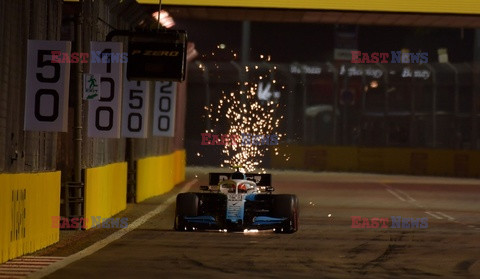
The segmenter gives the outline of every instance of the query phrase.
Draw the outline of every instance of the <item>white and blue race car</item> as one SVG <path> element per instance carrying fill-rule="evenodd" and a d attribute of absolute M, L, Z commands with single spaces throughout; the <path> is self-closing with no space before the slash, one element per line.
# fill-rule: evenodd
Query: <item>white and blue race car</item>
<path fill-rule="evenodd" d="M 238 171 L 231 173 L 209 173 L 209 186 L 200 186 L 201 192 L 192 192 L 177 194 L 174 229 L 178 231 L 212 230 L 233 231 L 258 230 L 272 230 L 278 233 L 295 233 L 298 229 L 298 199 L 295 195 L 287 194 L 271 194 L 275 190 L 271 185 L 271 174 L 245 174 Z"/>

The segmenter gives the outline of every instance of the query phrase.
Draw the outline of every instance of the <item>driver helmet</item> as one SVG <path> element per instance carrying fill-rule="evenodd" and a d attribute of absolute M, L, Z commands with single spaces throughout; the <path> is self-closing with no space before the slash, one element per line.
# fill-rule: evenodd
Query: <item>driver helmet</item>
<path fill-rule="evenodd" d="M 231 179 L 241 179 L 245 180 L 246 179 L 246 175 L 243 173 L 237 170 L 237 171 L 232 174 Z"/>
<path fill-rule="evenodd" d="M 247 192 L 247 186 L 244 184 L 242 183 L 238 185 L 238 192 L 245 193 Z"/>

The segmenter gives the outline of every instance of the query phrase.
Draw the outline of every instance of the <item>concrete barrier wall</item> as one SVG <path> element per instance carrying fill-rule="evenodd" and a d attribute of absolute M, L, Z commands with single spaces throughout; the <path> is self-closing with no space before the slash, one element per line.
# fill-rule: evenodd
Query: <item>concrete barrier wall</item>
<path fill-rule="evenodd" d="M 137 163 L 137 185 L 136 202 L 140 202 L 148 198 L 168 192 L 177 184 L 181 182 L 185 179 L 185 150 L 179 150 L 169 154 L 139 159 Z"/>
<path fill-rule="evenodd" d="M 90 221 L 93 215 L 96 219 L 99 215 L 102 218 L 108 218 L 125 209 L 126 207 L 127 175 L 127 162 L 121 162 L 98 167 L 85 169 L 85 218 Z M 86 230 L 92 227 L 93 222 L 86 222 Z"/>
<path fill-rule="evenodd" d="M 272 152 L 271 168 L 287 169 L 303 169 L 319 171 L 341 171 L 364 172 L 395 174 L 430 175 L 443 176 L 468 177 L 480 177 L 480 151 L 468 150 L 449 150 L 427 149 L 401 148 L 379 148 L 327 146 L 310 146 L 290 145 L 280 147 L 281 154 L 286 153 L 289 157 L 289 161 L 282 156 L 274 156 Z"/>
<path fill-rule="evenodd" d="M 0 264 L 8 260 L 38 250 L 59 241 L 59 229 L 52 226 L 52 216 L 60 216 L 60 210 L 61 172 L 57 171 L 55 172 L 6 174 L 0 174 Z"/>

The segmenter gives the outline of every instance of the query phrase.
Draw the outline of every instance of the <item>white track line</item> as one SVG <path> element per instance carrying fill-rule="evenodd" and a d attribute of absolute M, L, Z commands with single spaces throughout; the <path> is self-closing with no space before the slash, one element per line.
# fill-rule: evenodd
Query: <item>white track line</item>
<path fill-rule="evenodd" d="M 427 209 L 422 205 L 417 203 L 417 201 L 409 195 L 403 191 L 396 189 L 395 189 L 384 183 L 380 183 L 385 186 L 387 191 L 396 197 L 400 200 L 404 202 L 406 202 L 407 200 L 404 198 L 405 196 L 408 200 L 409 203 L 410 202 L 417 207 Z M 441 212 L 436 211 L 438 212 L 433 213 L 429 211 L 425 211 L 425 213 L 435 218 L 440 220 L 445 218 L 451 221 L 459 223 L 459 222 L 455 220 L 455 218 L 451 216 Z M 404 197 L 399 195 L 401 194 L 404 196 Z"/>
<path fill-rule="evenodd" d="M 409 200 L 411 202 L 415 202 L 416 200 L 409 195 L 403 191 L 396 189 L 397 192 L 401 193 L 406 196 Z"/>
<path fill-rule="evenodd" d="M 112 242 L 120 238 L 129 232 L 135 229 L 141 225 L 154 216 L 165 210 L 167 208 L 176 200 L 176 196 L 174 195 L 153 210 L 149 212 L 141 217 L 137 219 L 126 227 L 112 234 L 104 239 L 99 241 L 83 250 L 78 252 L 50 265 L 43 269 L 29 275 L 28 278 L 41 278 L 46 276 L 70 264 L 94 253 L 103 248 Z M 195 179 L 185 184 L 182 188 L 181 192 L 187 191 L 199 180 Z"/>
<path fill-rule="evenodd" d="M 455 220 L 455 218 L 446 214 L 445 214 L 441 212 L 436 212 L 436 214 L 440 215 L 450 220 L 451 221 Z"/>
<path fill-rule="evenodd" d="M 404 202 L 407 200 L 404 199 L 395 192 L 392 190 L 388 188 L 386 190 L 390 193 L 396 197 L 400 200 Z"/>
<path fill-rule="evenodd" d="M 425 211 L 425 213 L 437 219 L 443 219 L 443 218 L 435 214 L 428 211 Z"/>
<path fill-rule="evenodd" d="M 415 203 L 412 204 L 420 208 L 425 209 L 425 207 L 423 205 Z"/>
<path fill-rule="evenodd" d="M 403 191 L 398 189 L 395 189 L 388 185 L 384 183 L 379 183 L 386 187 L 386 190 L 390 193 L 396 197 L 400 200 L 404 202 L 406 202 L 407 201 L 406 198 L 408 199 L 408 202 L 410 202 L 415 203 L 416 201 L 415 199 Z M 404 196 L 405 197 L 400 196 L 400 194 Z"/>

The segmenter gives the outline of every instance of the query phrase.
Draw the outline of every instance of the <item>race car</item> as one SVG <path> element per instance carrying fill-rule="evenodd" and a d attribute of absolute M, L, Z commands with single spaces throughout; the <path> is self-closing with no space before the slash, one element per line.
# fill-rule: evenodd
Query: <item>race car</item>
<path fill-rule="evenodd" d="M 174 229 L 178 231 L 213 230 L 228 231 L 271 230 L 277 233 L 295 233 L 298 229 L 298 199 L 295 195 L 287 194 L 271 194 L 274 190 L 271 184 L 271 174 L 254 174 L 237 171 L 233 173 L 209 173 L 209 186 L 200 186 L 201 192 L 191 192 L 177 194 Z"/>

